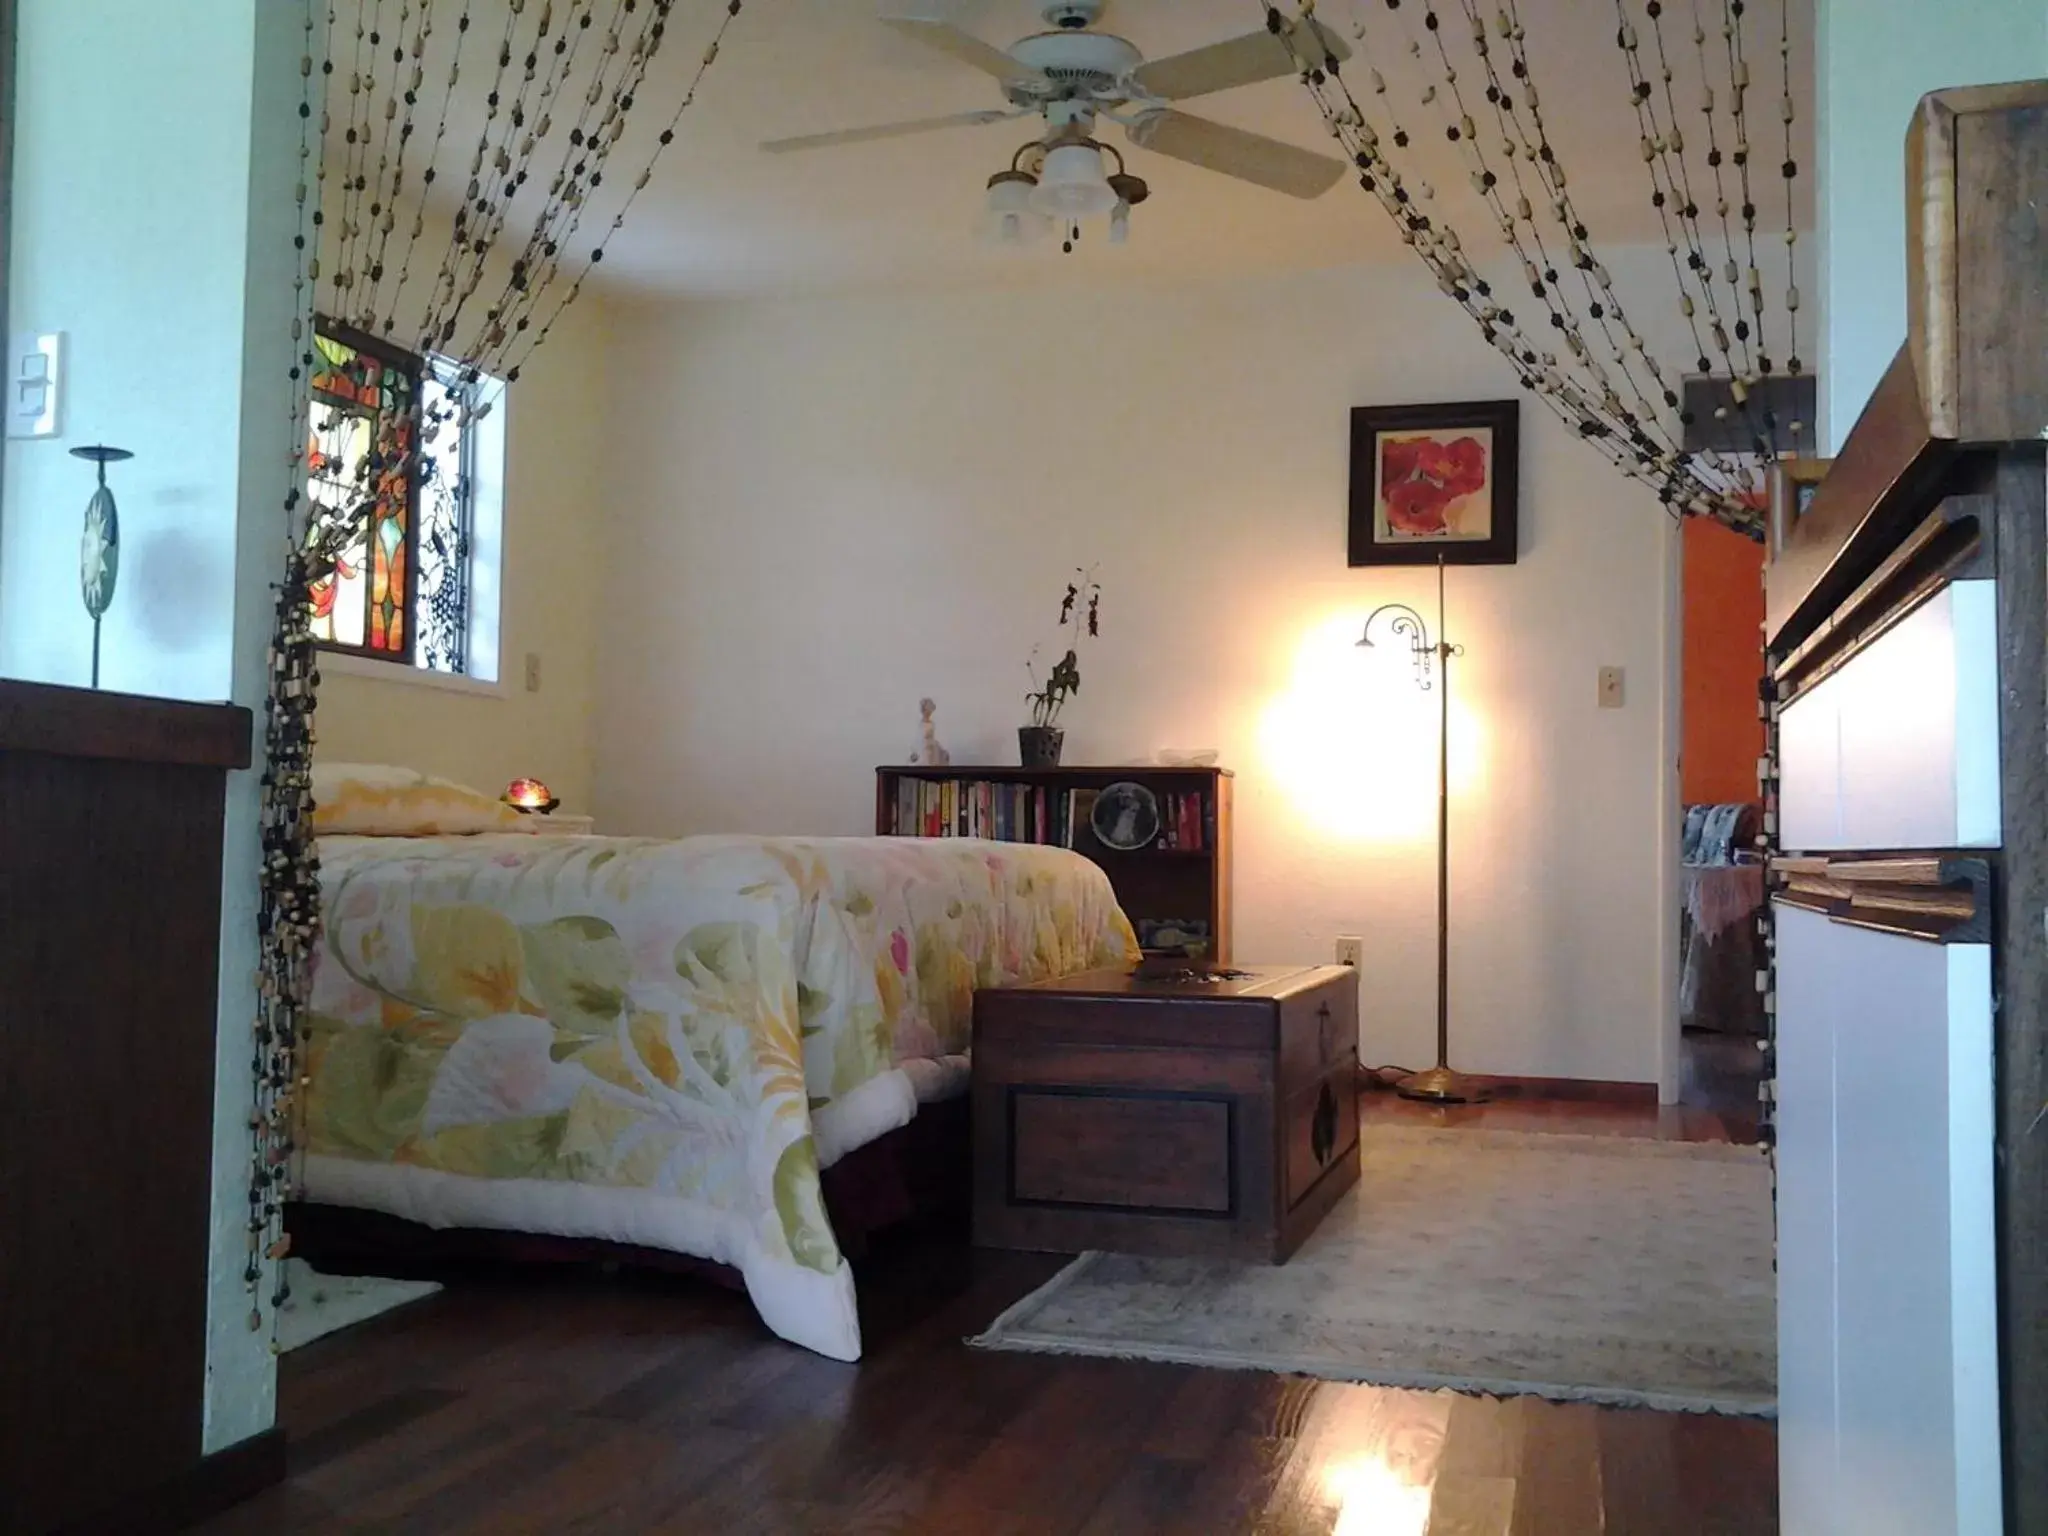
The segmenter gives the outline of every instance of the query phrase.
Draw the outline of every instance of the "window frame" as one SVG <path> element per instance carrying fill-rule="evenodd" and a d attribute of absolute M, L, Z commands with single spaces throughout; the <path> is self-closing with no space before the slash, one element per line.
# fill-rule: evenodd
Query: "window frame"
<path fill-rule="evenodd" d="M 424 630 L 419 611 L 428 600 L 418 548 L 423 531 L 424 476 L 421 471 L 428 452 L 424 434 L 427 388 L 430 382 L 441 390 L 464 416 L 455 468 L 458 557 L 452 564 L 459 573 L 462 608 L 457 630 L 459 637 L 455 667 L 437 668 L 415 654 L 415 669 L 440 676 L 473 677 L 476 622 L 477 538 L 480 448 L 477 418 L 471 415 L 491 379 L 482 375 L 464 382 L 468 366 L 447 355 L 427 353 L 421 361 L 419 448 L 415 456 L 414 486 L 415 508 L 411 525 L 411 638 L 416 649 Z"/>

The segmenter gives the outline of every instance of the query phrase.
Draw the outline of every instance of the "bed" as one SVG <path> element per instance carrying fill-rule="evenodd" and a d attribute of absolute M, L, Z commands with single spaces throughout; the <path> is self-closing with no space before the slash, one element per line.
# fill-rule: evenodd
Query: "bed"
<path fill-rule="evenodd" d="M 782 1337 L 841 1360 L 861 1353 L 852 1273 L 825 1207 L 820 1172 L 965 1090 L 973 990 L 1136 959 L 1132 933 L 1101 870 L 1063 849 L 963 840 L 701 837 L 670 841 L 487 832 L 439 836 L 321 836 L 325 928 L 307 1018 L 300 1197 L 312 1207 L 372 1211 L 432 1228 L 558 1235 L 696 1257 L 736 1269 L 765 1324 Z"/>

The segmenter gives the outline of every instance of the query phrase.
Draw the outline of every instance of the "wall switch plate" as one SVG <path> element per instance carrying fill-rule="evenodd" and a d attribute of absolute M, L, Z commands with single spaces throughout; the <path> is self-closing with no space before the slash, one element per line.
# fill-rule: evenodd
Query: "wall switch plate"
<path fill-rule="evenodd" d="M 9 338 L 5 378 L 6 437 L 18 439 L 48 438 L 59 434 L 64 370 L 64 337 L 62 333 L 22 333 Z"/>
<path fill-rule="evenodd" d="M 526 692 L 537 693 L 541 688 L 541 658 L 539 653 L 530 652 L 525 654 L 524 665 L 524 684 Z"/>
<path fill-rule="evenodd" d="M 1363 938 L 1358 936 L 1338 936 L 1335 945 L 1335 956 L 1337 963 L 1357 969 L 1362 964 Z"/>
<path fill-rule="evenodd" d="M 1616 666 L 1602 666 L 1598 673 L 1598 705 L 1604 709 L 1618 709 L 1625 706 L 1625 677 L 1623 668 Z"/>

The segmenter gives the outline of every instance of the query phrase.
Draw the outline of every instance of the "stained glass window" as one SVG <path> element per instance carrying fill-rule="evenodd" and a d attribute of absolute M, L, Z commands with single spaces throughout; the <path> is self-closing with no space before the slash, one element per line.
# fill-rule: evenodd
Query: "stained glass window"
<path fill-rule="evenodd" d="M 315 638 L 326 644 L 397 662 L 412 662 L 411 588 L 415 559 L 419 370 L 415 359 L 330 327 L 316 333 L 308 453 L 308 492 L 313 503 L 312 572 L 309 593 Z"/>
<path fill-rule="evenodd" d="M 308 461 L 308 493 L 313 504 L 308 601 L 315 639 L 328 648 L 453 674 L 472 674 L 473 582 L 477 553 L 478 429 L 484 389 L 495 382 L 439 356 L 416 357 L 324 321 L 316 332 Z M 494 620 L 486 626 L 486 676 L 495 676 Z M 502 432 L 492 438 L 502 453 Z"/>

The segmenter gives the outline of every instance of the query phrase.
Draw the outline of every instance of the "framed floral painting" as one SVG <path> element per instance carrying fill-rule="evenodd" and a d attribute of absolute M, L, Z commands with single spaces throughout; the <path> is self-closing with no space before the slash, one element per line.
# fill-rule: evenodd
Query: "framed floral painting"
<path fill-rule="evenodd" d="M 1517 560 L 1518 400 L 1358 408 L 1352 410 L 1349 518 L 1349 565 L 1354 566 L 1393 564 L 1513 564 Z"/>

